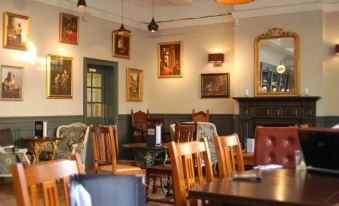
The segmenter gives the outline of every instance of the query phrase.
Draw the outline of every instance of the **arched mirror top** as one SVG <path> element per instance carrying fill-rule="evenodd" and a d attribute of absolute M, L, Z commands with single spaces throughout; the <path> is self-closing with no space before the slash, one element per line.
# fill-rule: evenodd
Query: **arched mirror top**
<path fill-rule="evenodd" d="M 254 43 L 255 45 L 255 78 L 254 80 L 255 96 L 299 96 L 299 51 L 300 43 L 299 36 L 293 32 L 286 32 L 281 29 L 274 28 L 265 33 L 261 34 L 257 36 Z"/>

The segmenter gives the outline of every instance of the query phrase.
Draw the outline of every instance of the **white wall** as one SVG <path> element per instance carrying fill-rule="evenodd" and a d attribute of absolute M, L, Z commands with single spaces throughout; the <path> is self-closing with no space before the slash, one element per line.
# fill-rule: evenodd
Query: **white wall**
<path fill-rule="evenodd" d="M 59 43 L 59 13 L 64 12 L 80 16 L 81 14 L 29 0 L 23 1 L 1 0 L 0 13 L 9 12 L 29 16 L 31 20 L 30 38 L 34 48 L 27 51 L 23 51 L 0 48 L 0 64 L 18 66 L 24 67 L 24 78 L 23 101 L 0 101 L 0 116 L 4 117 L 9 116 L 40 116 L 79 115 L 83 115 L 83 58 L 86 57 L 118 62 L 119 66 L 119 113 L 129 113 L 131 107 L 136 107 L 139 109 L 145 109 L 149 99 L 147 97 L 142 104 L 130 103 L 125 101 L 125 79 L 126 67 L 145 69 L 145 76 L 149 76 L 147 68 L 149 53 L 147 50 L 150 40 L 145 37 L 146 31 L 132 30 L 131 60 L 112 57 L 112 31 L 120 27 L 120 25 L 107 21 L 92 17 L 86 22 L 80 20 L 80 38 L 79 45 L 75 45 Z M 46 56 L 49 54 L 55 54 L 73 57 L 73 99 L 47 99 L 46 66 Z M 149 92 L 146 88 L 144 96 L 148 96 Z M 0 22 L 3 22 L 3 15 L 0 15 Z"/>

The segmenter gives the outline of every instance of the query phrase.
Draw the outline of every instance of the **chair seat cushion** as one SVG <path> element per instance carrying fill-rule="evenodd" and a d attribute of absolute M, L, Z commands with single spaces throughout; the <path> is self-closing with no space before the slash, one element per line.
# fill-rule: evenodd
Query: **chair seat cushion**
<path fill-rule="evenodd" d="M 129 165 L 117 164 L 117 172 L 121 172 L 136 171 L 141 170 L 141 168 Z M 112 165 L 103 165 L 105 166 L 100 166 L 100 169 L 104 171 L 112 172 Z"/>

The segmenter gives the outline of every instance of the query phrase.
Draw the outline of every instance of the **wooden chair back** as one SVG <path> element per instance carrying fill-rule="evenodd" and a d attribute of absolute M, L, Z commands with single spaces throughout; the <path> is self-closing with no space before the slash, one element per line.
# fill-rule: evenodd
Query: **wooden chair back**
<path fill-rule="evenodd" d="M 182 142 L 186 142 L 193 141 L 197 140 L 197 124 L 196 122 L 190 123 L 176 122 L 175 124 L 175 128 L 174 141 L 177 143 Z"/>
<path fill-rule="evenodd" d="M 134 113 L 132 109 L 131 112 L 132 130 L 133 142 L 145 142 L 146 138 L 146 133 L 147 119 L 150 117 L 148 109 L 146 113 L 145 112 L 139 111 Z"/>
<path fill-rule="evenodd" d="M 112 165 L 113 169 L 113 173 L 115 172 L 117 163 L 117 154 L 118 146 L 114 137 L 113 137 L 116 132 L 116 125 L 113 125 L 111 131 L 112 129 L 111 133 L 108 126 L 95 126 L 91 128 L 91 131 L 93 143 L 93 152 L 94 168 L 94 172 L 97 173 L 100 166 L 108 165 Z M 112 135 L 110 134 L 113 133 Z"/>
<path fill-rule="evenodd" d="M 174 142 L 168 143 L 168 148 L 171 160 L 174 189 L 175 206 L 183 206 L 187 205 L 186 195 L 187 189 L 188 189 L 211 182 L 214 178 L 212 169 L 212 165 L 210 155 L 207 139 L 202 137 L 202 141 L 195 141 L 180 143 L 176 143 Z M 204 168 L 202 162 L 202 158 L 204 162 Z M 204 178 L 203 174 L 205 174 L 205 178 Z"/>
<path fill-rule="evenodd" d="M 235 132 L 235 134 L 226 136 L 215 136 L 214 138 L 215 148 L 217 156 L 218 162 L 219 177 L 231 177 L 232 173 L 232 171 L 237 171 L 241 172 L 244 171 L 244 165 L 242 153 L 241 148 L 241 144 L 238 136 Z"/>
<path fill-rule="evenodd" d="M 209 110 L 206 111 L 206 113 L 203 111 L 195 112 L 195 109 L 193 109 L 192 112 L 192 121 L 197 122 L 209 122 Z"/>
<path fill-rule="evenodd" d="M 68 186 L 70 179 L 70 175 L 84 173 L 80 155 L 76 154 L 71 157 L 71 160 L 66 160 L 64 159 L 41 162 L 24 166 L 21 162 L 12 166 L 13 182 L 16 197 L 17 205 L 24 206 L 31 206 L 44 205 L 48 206 L 69 205 Z M 62 188 L 61 190 L 58 184 L 62 184 Z M 38 195 L 42 193 L 42 198 Z M 62 190 L 62 194 L 58 193 Z M 43 203 L 41 205 L 41 198 Z"/>

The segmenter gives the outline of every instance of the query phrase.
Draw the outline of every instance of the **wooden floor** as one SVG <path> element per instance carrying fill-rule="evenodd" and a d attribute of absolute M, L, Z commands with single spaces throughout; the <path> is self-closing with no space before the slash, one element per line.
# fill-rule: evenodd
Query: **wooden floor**
<path fill-rule="evenodd" d="M 14 191 L 12 183 L 10 180 L 10 178 L 8 178 L 4 180 L 2 179 L 0 179 L 0 206 L 12 206 L 16 205 L 16 203 Z M 164 199 L 165 197 L 160 188 L 159 188 L 155 194 L 151 193 L 148 196 L 152 198 L 153 199 Z M 149 206 L 172 205 L 174 204 L 167 204 L 150 201 L 148 201 L 147 206 Z"/>

